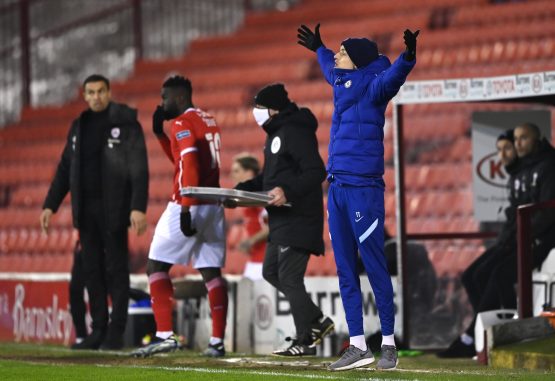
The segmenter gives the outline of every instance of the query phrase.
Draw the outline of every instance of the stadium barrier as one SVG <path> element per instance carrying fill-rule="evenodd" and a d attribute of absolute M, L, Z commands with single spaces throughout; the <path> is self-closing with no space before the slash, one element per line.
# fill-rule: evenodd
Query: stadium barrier
<path fill-rule="evenodd" d="M 0 273 L 0 341 L 44 343 L 71 345 L 75 337 L 70 311 L 68 292 L 69 273 Z M 294 335 L 295 331 L 288 301 L 272 286 L 264 280 L 253 282 L 240 276 L 226 276 L 229 286 L 229 304 L 225 343 L 227 350 L 245 353 L 266 354 L 286 345 L 285 337 Z M 185 337 L 185 347 L 198 350 L 204 348 L 209 339 L 212 327 L 208 302 L 200 275 L 190 275 L 176 280 L 175 324 L 177 333 Z M 306 290 L 325 315 L 329 316 L 335 321 L 335 334 L 325 339 L 318 349 L 318 354 L 322 356 L 337 355 L 349 335 L 339 290 L 338 277 L 305 277 Z M 379 321 L 374 296 L 366 276 L 361 276 L 365 334 L 371 334 L 379 331 Z M 142 319 L 151 313 L 150 308 L 134 308 L 130 309 L 127 329 L 133 331 L 125 335 L 127 345 L 137 345 L 137 332 L 147 333 L 150 327 L 138 327 Z M 131 287 L 147 291 L 148 284 L 146 275 L 131 275 Z M 400 299 L 395 296 L 395 320 L 401 321 Z M 392 277 L 394 294 L 398 295 L 397 280 Z M 402 336 L 402 325 L 397 325 L 395 335 Z"/>

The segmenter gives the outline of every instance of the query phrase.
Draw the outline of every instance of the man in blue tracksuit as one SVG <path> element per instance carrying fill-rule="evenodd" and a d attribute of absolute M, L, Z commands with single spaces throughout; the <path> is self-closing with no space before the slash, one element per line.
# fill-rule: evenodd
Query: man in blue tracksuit
<path fill-rule="evenodd" d="M 329 370 L 346 370 L 370 364 L 375 360 L 365 341 L 363 327 L 362 302 L 357 260 L 359 251 L 375 295 L 382 331 L 382 355 L 377 365 L 378 369 L 395 369 L 397 362 L 397 353 L 394 340 L 394 310 L 392 285 L 384 254 L 384 159 L 383 130 L 387 103 L 395 96 L 416 63 L 416 38 L 419 32 L 404 31 L 406 49 L 392 65 L 386 56 L 379 54 L 376 43 L 365 38 L 349 38 L 343 41 L 339 51 L 336 55 L 324 46 L 320 37 L 318 24 L 313 32 L 303 24 L 298 30 L 299 44 L 317 53 L 319 64 L 328 83 L 333 86 L 335 107 L 332 122 L 327 169 L 330 186 L 328 196 L 328 220 L 339 280 L 340 290 L 349 329 L 350 345 L 341 358 L 330 366 Z"/>

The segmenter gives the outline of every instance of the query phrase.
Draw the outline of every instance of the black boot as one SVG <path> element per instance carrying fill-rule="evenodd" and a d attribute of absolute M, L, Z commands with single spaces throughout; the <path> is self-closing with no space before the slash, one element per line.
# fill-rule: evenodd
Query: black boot
<path fill-rule="evenodd" d="M 123 349 L 124 345 L 124 341 L 123 334 L 114 330 L 109 330 L 108 333 L 105 338 L 100 347 L 101 350 L 119 350 Z"/>
<path fill-rule="evenodd" d="M 442 358 L 470 358 L 475 357 L 476 353 L 474 344 L 467 345 L 462 342 L 459 336 L 455 341 L 453 341 L 449 347 L 445 350 L 437 353 L 437 357 Z"/>
<path fill-rule="evenodd" d="M 81 342 L 71 345 L 71 349 L 81 350 L 82 349 L 94 349 L 94 350 L 98 349 L 103 341 L 106 333 L 102 330 L 92 330 L 94 331 Z"/>

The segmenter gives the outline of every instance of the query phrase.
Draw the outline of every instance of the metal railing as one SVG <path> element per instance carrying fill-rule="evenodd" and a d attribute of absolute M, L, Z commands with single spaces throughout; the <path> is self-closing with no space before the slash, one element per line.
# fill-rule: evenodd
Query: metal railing
<path fill-rule="evenodd" d="M 191 40 L 199 37 L 229 33 L 237 29 L 243 21 L 247 10 L 284 9 L 297 1 L 295 0 L 87 0 L 0 0 L 0 127 L 10 122 L 17 120 L 23 107 L 62 104 L 75 97 L 81 82 L 86 76 L 96 72 L 101 73 L 112 79 L 122 79 L 131 74 L 137 59 L 160 59 L 182 55 Z"/>

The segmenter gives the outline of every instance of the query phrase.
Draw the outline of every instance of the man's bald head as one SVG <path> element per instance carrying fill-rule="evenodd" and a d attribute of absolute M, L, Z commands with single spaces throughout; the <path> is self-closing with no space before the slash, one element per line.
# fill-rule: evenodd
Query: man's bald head
<path fill-rule="evenodd" d="M 541 132 L 538 126 L 532 123 L 523 123 L 514 128 L 514 142 L 516 151 L 519 158 L 523 158 L 536 151 L 539 145 L 541 138 Z"/>

